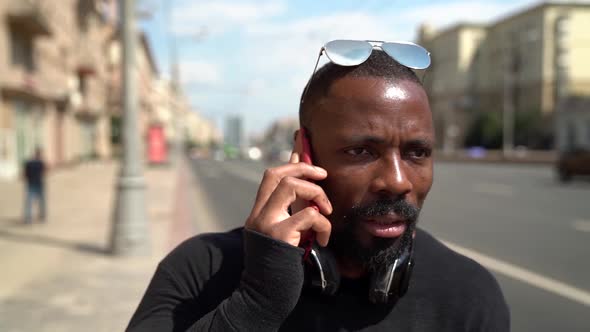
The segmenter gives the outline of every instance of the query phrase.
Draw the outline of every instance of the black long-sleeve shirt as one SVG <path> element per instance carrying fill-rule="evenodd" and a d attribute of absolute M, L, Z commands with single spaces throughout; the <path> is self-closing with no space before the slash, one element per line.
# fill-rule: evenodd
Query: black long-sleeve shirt
<path fill-rule="evenodd" d="M 342 280 L 338 292 L 332 296 L 315 294 L 302 289 L 303 281 L 302 249 L 248 230 L 237 229 L 230 232 L 200 235 L 186 241 L 174 250 L 160 263 L 146 292 L 128 327 L 128 331 L 388 331 L 483 331 L 498 332 L 509 331 L 509 312 L 498 283 L 490 273 L 476 262 L 452 251 L 423 230 L 418 229 L 415 241 L 415 264 L 408 292 L 394 305 L 374 305 L 368 301 L 368 284 L 366 280 Z"/>
<path fill-rule="evenodd" d="M 45 170 L 45 164 L 42 160 L 38 159 L 32 159 L 25 162 L 24 167 L 24 177 L 28 186 L 31 187 L 43 189 Z"/>

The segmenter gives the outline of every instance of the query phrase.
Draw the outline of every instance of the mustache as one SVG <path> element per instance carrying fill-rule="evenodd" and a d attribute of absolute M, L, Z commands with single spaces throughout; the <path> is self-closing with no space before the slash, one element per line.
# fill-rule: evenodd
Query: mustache
<path fill-rule="evenodd" d="M 407 222 L 413 222 L 417 220 L 420 213 L 420 208 L 417 207 L 403 199 L 380 198 L 382 199 L 366 204 L 353 206 L 345 218 L 355 220 L 366 218 L 375 217 L 394 213 Z"/>
<path fill-rule="evenodd" d="M 382 197 L 367 203 L 355 205 L 348 209 L 333 229 L 329 247 L 338 255 L 360 263 L 368 270 L 373 272 L 382 269 L 389 262 L 393 261 L 400 256 L 402 252 L 411 246 L 413 240 L 412 236 L 415 229 L 421 209 L 400 197 Z M 405 231 L 398 239 L 379 238 L 375 238 L 368 247 L 361 243 L 356 235 L 362 221 L 369 218 L 395 213 L 408 225 Z"/>

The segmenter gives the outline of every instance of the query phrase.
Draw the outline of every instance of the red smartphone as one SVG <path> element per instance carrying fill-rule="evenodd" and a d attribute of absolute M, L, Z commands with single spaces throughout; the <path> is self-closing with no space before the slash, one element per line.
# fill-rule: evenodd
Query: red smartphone
<path fill-rule="evenodd" d="M 312 159 L 311 146 L 305 129 L 301 126 L 299 133 L 302 146 L 302 150 L 300 156 L 300 160 L 305 163 L 309 164 L 313 164 Z M 312 229 L 303 234 L 300 243 L 300 247 L 305 248 L 304 260 L 307 260 L 311 251 L 313 244 L 315 240 L 315 233 Z M 308 205 L 319 211 L 319 208 L 315 202 L 309 200 Z"/>

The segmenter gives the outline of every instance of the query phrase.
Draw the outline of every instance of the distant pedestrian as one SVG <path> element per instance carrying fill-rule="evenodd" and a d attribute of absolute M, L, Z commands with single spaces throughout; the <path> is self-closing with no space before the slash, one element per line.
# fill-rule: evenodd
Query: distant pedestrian
<path fill-rule="evenodd" d="M 26 185 L 25 207 L 24 214 L 24 220 L 26 224 L 30 224 L 32 221 L 32 216 L 33 202 L 38 201 L 38 215 L 40 220 L 44 223 L 46 216 L 46 212 L 45 187 L 44 183 L 46 170 L 46 166 L 42 158 L 42 151 L 40 148 L 36 148 L 33 157 L 25 162 L 24 167 L 24 174 L 23 174 Z"/>

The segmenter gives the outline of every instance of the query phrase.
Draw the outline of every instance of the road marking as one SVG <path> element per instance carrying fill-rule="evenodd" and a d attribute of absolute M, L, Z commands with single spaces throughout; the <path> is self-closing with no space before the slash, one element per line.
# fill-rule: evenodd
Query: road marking
<path fill-rule="evenodd" d="M 572 227 L 576 230 L 582 232 L 590 232 L 590 220 L 578 219 L 577 219 L 572 222 Z"/>
<path fill-rule="evenodd" d="M 543 276 L 531 271 L 503 261 L 455 244 L 445 241 L 443 241 L 448 247 L 464 255 L 473 259 L 489 269 L 496 272 L 530 285 L 590 307 L 590 292 L 564 283 L 554 279 Z"/>
<path fill-rule="evenodd" d="M 475 183 L 473 186 L 473 191 L 477 193 L 481 193 L 502 196 L 509 196 L 507 197 L 513 196 L 514 192 L 512 186 L 504 184 L 492 183 L 480 182 L 482 183 Z"/>

